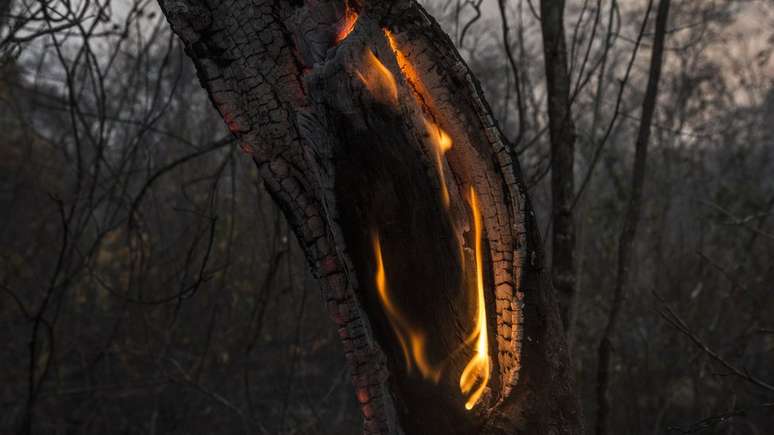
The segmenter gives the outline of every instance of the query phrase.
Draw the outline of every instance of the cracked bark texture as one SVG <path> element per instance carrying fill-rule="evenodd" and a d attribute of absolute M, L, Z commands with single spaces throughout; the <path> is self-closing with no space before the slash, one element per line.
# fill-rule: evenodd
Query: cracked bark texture
<path fill-rule="evenodd" d="M 518 164 L 493 118 L 475 78 L 436 22 L 415 1 L 374 2 L 251 0 L 159 0 L 164 13 L 195 64 L 201 83 L 244 150 L 252 155 L 262 179 L 297 235 L 311 269 L 320 282 L 329 314 L 337 326 L 364 420 L 364 434 L 580 434 L 579 408 L 557 305 L 543 268 L 541 244 Z M 466 193 L 472 187 L 478 195 L 483 223 L 484 277 L 492 376 L 480 401 L 468 412 L 458 386 L 459 375 L 473 350 L 462 345 L 473 327 L 475 304 L 467 290 L 474 265 L 471 215 Z M 427 337 L 427 353 L 443 375 L 430 383 L 404 362 L 404 354 L 376 295 L 373 233 L 379 233 L 391 294 Z M 441 155 L 428 123 L 442 128 L 453 141 L 452 149 Z M 380 67 L 390 73 L 375 74 Z"/>

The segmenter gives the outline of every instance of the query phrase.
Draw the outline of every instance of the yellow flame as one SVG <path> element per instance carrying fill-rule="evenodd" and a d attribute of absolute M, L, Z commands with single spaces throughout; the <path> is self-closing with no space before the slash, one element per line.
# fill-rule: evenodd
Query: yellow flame
<path fill-rule="evenodd" d="M 390 324 L 398 340 L 402 350 L 407 371 L 411 373 L 414 365 L 423 377 L 436 383 L 440 380 L 442 369 L 438 367 L 434 367 L 428 360 L 426 349 L 426 335 L 421 331 L 411 325 L 391 300 L 389 294 L 380 241 L 378 234 L 373 233 L 373 243 L 376 265 L 375 281 L 380 301 L 384 309 Z"/>
<path fill-rule="evenodd" d="M 490 377 L 490 368 L 488 350 L 487 328 L 483 280 L 482 233 L 481 219 L 477 196 L 473 187 L 471 185 L 470 194 L 470 204 L 473 212 L 475 247 L 476 280 L 477 300 L 477 313 L 475 327 L 468 340 L 475 340 L 476 344 L 473 356 L 464 369 L 460 377 L 459 385 L 463 394 L 470 394 L 464 408 L 470 410 L 477 403 L 484 391 Z"/>
<path fill-rule="evenodd" d="M 411 361 L 405 338 L 399 332 L 399 326 L 402 322 L 402 318 L 390 299 L 388 294 L 386 276 L 382 257 L 380 241 L 378 235 L 374 235 L 373 242 L 377 268 L 375 280 L 378 291 L 379 298 L 386 313 L 388 320 L 396 334 L 400 345 L 402 349 L 406 366 L 410 371 Z"/>
<path fill-rule="evenodd" d="M 463 343 L 465 347 L 474 343 L 474 353 L 460 375 L 459 388 L 466 399 L 465 408 L 470 411 L 478 402 L 486 389 L 490 376 L 490 367 L 483 276 L 482 225 L 478 200 L 475 190 L 471 185 L 470 192 L 470 205 L 473 213 L 476 283 L 476 316 L 473 330 Z M 425 334 L 411 327 L 389 298 L 387 284 L 378 236 L 374 235 L 374 246 L 377 262 L 376 282 L 381 302 L 404 353 L 404 358 L 408 371 L 414 364 L 425 377 L 437 383 L 442 370 L 434 367 L 428 362 L 425 346 Z M 384 28 L 385 35 L 394 54 L 402 75 L 413 91 L 426 116 L 422 116 L 426 130 L 434 145 L 436 164 L 442 187 L 443 204 L 448 208 L 450 201 L 446 183 L 443 161 L 445 154 L 453 147 L 452 138 L 433 120 L 435 111 L 432 98 L 416 69 L 399 47 L 391 32 Z M 389 88 L 393 101 L 397 102 L 397 88 L 394 77 L 369 50 L 371 58 L 370 62 L 375 65 L 371 69 L 389 78 L 380 80 L 390 85 L 379 85 L 383 88 Z M 360 77 L 372 94 L 377 95 L 375 80 Z"/>
<path fill-rule="evenodd" d="M 400 49 L 392 33 L 388 30 L 384 28 L 384 32 L 389 44 L 395 55 L 398 64 L 404 77 L 416 94 L 418 100 L 423 107 L 425 111 L 432 113 L 433 102 L 431 97 L 419 75 L 413 65 Z M 442 188 L 442 198 L 444 205 L 448 208 L 450 201 L 442 163 L 444 155 L 452 146 L 452 141 L 449 135 L 435 122 L 429 120 L 425 116 L 424 121 L 428 135 L 432 138 L 435 150 L 436 165 L 440 179 Z"/>
<path fill-rule="evenodd" d="M 436 168 L 438 172 L 440 180 L 443 204 L 448 208 L 450 204 L 449 194 L 446 183 L 445 173 L 443 165 L 443 159 L 446 152 L 452 148 L 452 141 L 449 135 L 435 123 L 424 118 L 425 127 L 433 142 L 436 162 Z"/>
<path fill-rule="evenodd" d="M 393 75 L 376 56 L 370 49 L 366 49 L 366 53 L 364 57 L 364 63 L 366 67 L 361 71 L 356 71 L 356 74 L 373 96 L 384 103 L 397 104 L 398 94 L 397 85 Z"/>

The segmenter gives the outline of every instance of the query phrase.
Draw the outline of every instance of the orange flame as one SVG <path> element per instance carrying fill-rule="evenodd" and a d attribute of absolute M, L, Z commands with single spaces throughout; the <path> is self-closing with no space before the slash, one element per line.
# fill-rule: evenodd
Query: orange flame
<path fill-rule="evenodd" d="M 484 391 L 490 376 L 490 368 L 488 350 L 487 328 L 483 282 L 482 235 L 481 219 L 477 196 L 473 187 L 471 185 L 470 194 L 470 203 L 473 213 L 475 245 L 476 280 L 477 298 L 477 313 L 475 327 L 468 340 L 476 342 L 474 354 L 464 369 L 460 377 L 459 384 L 462 394 L 469 394 L 465 407 L 468 411 L 477 403 Z"/>
<path fill-rule="evenodd" d="M 490 378 L 490 366 L 483 276 L 482 223 L 478 200 L 475 190 L 471 185 L 469 202 L 473 213 L 476 284 L 476 316 L 473 330 L 463 343 L 465 347 L 474 343 L 473 355 L 464 368 L 459 379 L 459 388 L 466 399 L 465 408 L 471 410 L 482 397 Z M 389 296 L 379 237 L 374 233 L 373 240 L 377 269 L 375 278 L 380 300 L 391 326 L 397 337 L 403 352 L 405 364 L 409 373 L 415 365 L 422 375 L 436 383 L 439 381 L 444 362 L 435 367 L 428 362 L 426 351 L 426 336 L 423 332 L 413 328 L 396 307 Z M 435 121 L 433 101 L 431 96 L 413 65 L 399 47 L 391 32 L 384 28 L 385 35 L 394 54 L 402 75 L 413 91 L 424 113 L 423 119 L 427 133 L 431 139 L 435 153 L 436 165 L 441 182 L 443 203 L 448 209 L 450 200 L 447 188 L 443 162 L 445 155 L 452 147 L 452 139 Z M 372 94 L 383 99 L 389 99 L 397 105 L 397 85 L 394 77 L 370 50 L 366 54 L 370 68 L 364 73 L 357 72 L 362 81 Z"/>
<path fill-rule="evenodd" d="M 447 188 L 445 174 L 443 164 L 443 159 L 446 152 L 452 148 L 452 141 L 449 135 L 435 123 L 424 118 L 425 127 L 429 135 L 433 140 L 437 170 L 439 175 L 442 193 L 443 204 L 448 208 L 450 203 L 449 193 Z"/>
<path fill-rule="evenodd" d="M 345 14 L 340 21 L 337 32 L 335 36 L 334 44 L 337 45 L 339 44 L 353 31 L 359 17 L 357 13 L 351 8 L 347 5 L 345 10 Z"/>
<path fill-rule="evenodd" d="M 384 29 L 385 35 L 396 57 L 397 62 L 405 79 L 409 83 L 416 94 L 418 100 L 427 112 L 432 112 L 432 99 L 419 75 L 413 65 L 400 49 L 392 33 L 388 30 Z M 442 191 L 442 198 L 444 205 L 448 208 L 450 201 L 443 168 L 443 161 L 444 155 L 452 146 L 452 141 L 449 135 L 435 122 L 429 121 L 425 116 L 424 121 L 426 129 L 433 142 L 435 150 L 436 167 L 440 178 Z"/>
<path fill-rule="evenodd" d="M 382 256 L 380 240 L 378 234 L 374 233 L 373 238 L 373 244 L 377 268 L 375 279 L 379 298 L 387 316 L 389 322 L 398 340 L 402 350 L 407 371 L 410 373 L 415 365 L 423 377 L 436 383 L 440 380 L 441 369 L 434 367 L 428 360 L 426 353 L 426 335 L 412 326 L 398 309 L 390 298 L 388 290 L 386 274 Z"/>
<path fill-rule="evenodd" d="M 370 49 L 366 49 L 364 61 L 367 67 L 360 71 L 356 71 L 356 74 L 373 96 L 386 104 L 396 105 L 398 100 L 398 93 L 396 81 L 392 74 L 376 56 Z"/>

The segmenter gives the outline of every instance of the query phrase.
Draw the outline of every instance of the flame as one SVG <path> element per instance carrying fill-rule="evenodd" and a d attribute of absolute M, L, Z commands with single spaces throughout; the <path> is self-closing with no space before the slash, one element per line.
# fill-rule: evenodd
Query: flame
<path fill-rule="evenodd" d="M 459 388 L 466 399 L 465 408 L 471 410 L 482 397 L 490 378 L 490 366 L 483 276 L 482 223 L 478 200 L 475 190 L 471 185 L 469 200 L 473 215 L 476 292 L 476 313 L 473 331 L 464 341 L 459 349 L 473 344 L 473 355 L 464 368 L 459 379 Z M 415 366 L 424 377 L 438 383 L 445 361 L 436 366 L 429 363 L 426 348 L 426 334 L 412 326 L 398 309 L 390 298 L 378 234 L 374 233 L 373 240 L 377 268 L 375 279 L 380 301 L 403 352 L 404 361 L 409 372 Z M 435 120 L 432 98 L 416 69 L 399 47 L 390 30 L 384 29 L 385 35 L 394 54 L 401 73 L 413 91 L 424 113 L 422 117 L 428 135 L 432 141 L 438 173 L 440 178 L 443 202 L 447 209 L 450 203 L 443 162 L 446 153 L 452 148 L 453 142 L 451 138 Z M 369 49 L 365 61 L 370 65 L 365 73 L 358 72 L 357 74 L 372 94 L 383 99 L 388 98 L 397 105 L 397 87 L 395 79 L 391 73 Z"/>
<path fill-rule="evenodd" d="M 392 33 L 388 30 L 384 28 L 384 33 L 395 56 L 398 64 L 404 77 L 416 94 L 418 100 L 426 112 L 432 113 L 432 109 L 433 101 L 427 89 L 413 65 L 400 49 Z M 442 191 L 442 198 L 444 205 L 448 208 L 450 203 L 449 194 L 446 184 L 445 175 L 443 168 L 443 161 L 444 155 L 452 146 L 452 141 L 449 135 L 435 122 L 431 121 L 424 117 L 425 126 L 429 136 L 432 138 L 435 150 L 436 167 L 440 178 Z"/>
<path fill-rule="evenodd" d="M 464 408 L 470 410 L 477 403 L 484 391 L 489 379 L 490 373 L 488 350 L 487 328 L 483 280 L 482 235 L 481 219 L 477 196 L 473 187 L 471 185 L 470 194 L 470 203 L 473 213 L 475 245 L 476 282 L 477 298 L 477 311 L 475 327 L 468 340 L 476 342 L 473 356 L 464 369 L 460 377 L 459 385 L 463 394 L 470 394 Z"/>
<path fill-rule="evenodd" d="M 445 174 L 443 164 L 443 159 L 446 152 L 452 148 L 452 141 L 449 135 L 435 123 L 425 118 L 424 119 L 425 126 L 429 136 L 433 139 L 436 163 L 436 168 L 438 172 L 441 186 L 443 203 L 448 209 L 450 202 L 449 193 L 447 188 Z"/>
<path fill-rule="evenodd" d="M 364 57 L 364 62 L 367 66 L 362 71 L 358 70 L 355 73 L 374 97 L 385 103 L 397 104 L 398 96 L 397 84 L 393 75 L 376 56 L 370 49 L 366 49 L 366 53 Z"/>
<path fill-rule="evenodd" d="M 353 31 L 359 17 L 356 11 L 354 10 L 347 4 L 345 8 L 345 12 L 338 25 L 338 28 L 335 36 L 334 45 L 338 45 Z"/>
<path fill-rule="evenodd" d="M 423 332 L 412 326 L 398 309 L 390 298 L 382 255 L 379 234 L 373 233 L 373 243 L 376 265 L 375 281 L 380 301 L 384 309 L 390 324 L 398 340 L 402 350 L 407 371 L 411 373 L 414 365 L 424 378 L 438 383 L 442 371 L 440 367 L 434 367 L 428 360 L 426 349 L 426 336 Z"/>

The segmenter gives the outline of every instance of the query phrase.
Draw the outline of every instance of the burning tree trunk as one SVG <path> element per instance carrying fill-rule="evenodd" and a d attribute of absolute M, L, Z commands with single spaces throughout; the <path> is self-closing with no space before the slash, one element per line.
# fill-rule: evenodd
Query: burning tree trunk
<path fill-rule="evenodd" d="M 364 418 L 366 434 L 580 433 L 579 413 L 560 320 L 552 292 L 543 275 L 541 245 L 517 163 L 493 119 L 478 84 L 447 37 L 431 17 L 412 0 L 392 2 L 282 1 L 161 0 L 162 9 L 195 63 L 201 82 L 243 148 L 251 154 L 265 183 L 295 231 L 312 270 L 320 280 L 329 313 L 337 325 Z"/>

